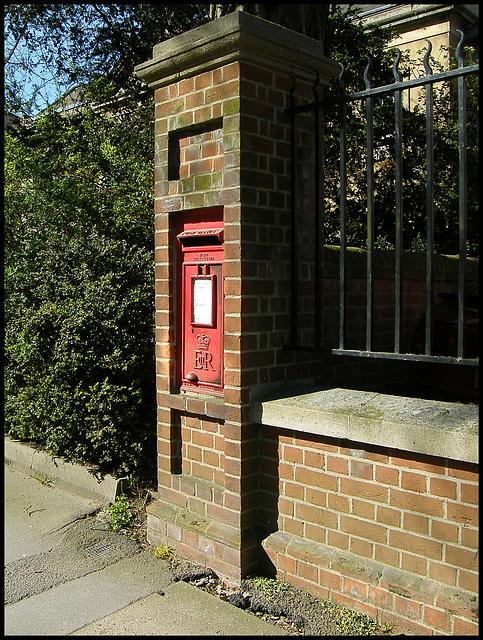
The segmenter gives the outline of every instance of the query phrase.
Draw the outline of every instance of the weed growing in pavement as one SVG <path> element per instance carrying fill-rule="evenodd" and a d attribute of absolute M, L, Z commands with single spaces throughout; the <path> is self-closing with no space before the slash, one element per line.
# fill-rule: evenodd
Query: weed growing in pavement
<path fill-rule="evenodd" d="M 45 486 L 52 487 L 54 482 L 55 482 L 56 478 L 48 476 L 48 475 L 42 472 L 33 471 L 31 475 L 31 477 L 42 485 Z"/>
<path fill-rule="evenodd" d="M 342 635 L 357 635 L 361 636 L 376 635 L 392 635 L 393 630 L 393 626 L 385 623 L 379 624 L 367 616 L 362 613 L 351 610 L 341 605 L 335 606 L 333 608 L 338 627 Z"/>
<path fill-rule="evenodd" d="M 153 553 L 155 557 L 161 559 L 166 560 L 170 560 L 173 556 L 173 549 L 172 549 L 166 544 L 164 545 L 160 545 L 155 549 Z"/>
<path fill-rule="evenodd" d="M 132 526 L 136 520 L 136 516 L 132 513 L 127 495 L 123 494 L 116 498 L 115 503 L 110 508 L 110 515 L 109 526 L 111 530 L 118 531 L 124 528 L 128 528 Z"/>
<path fill-rule="evenodd" d="M 251 584 L 258 590 L 263 592 L 268 599 L 272 599 L 284 595 L 291 586 L 286 583 L 278 580 L 274 578 L 270 578 L 261 576 L 252 576 L 246 580 L 247 583 Z"/>
<path fill-rule="evenodd" d="M 393 627 L 388 624 L 379 624 L 365 614 L 350 609 L 340 604 L 309 596 L 307 593 L 277 579 L 255 575 L 247 578 L 241 586 L 248 589 L 249 600 L 248 608 L 258 615 L 265 613 L 269 614 L 268 621 L 277 620 L 276 624 L 284 621 L 283 627 L 287 629 L 291 634 L 300 635 L 320 635 L 364 636 L 375 635 L 393 635 Z M 263 595 L 265 602 L 261 601 L 249 593 L 254 588 Z"/>

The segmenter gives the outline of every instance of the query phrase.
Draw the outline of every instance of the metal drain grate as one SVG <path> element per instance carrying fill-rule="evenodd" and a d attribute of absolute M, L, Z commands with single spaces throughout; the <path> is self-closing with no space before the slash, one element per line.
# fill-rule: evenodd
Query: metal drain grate
<path fill-rule="evenodd" d="M 114 548 L 103 542 L 100 542 L 89 547 L 84 550 L 92 556 L 99 557 L 106 556 L 111 554 L 115 552 Z"/>

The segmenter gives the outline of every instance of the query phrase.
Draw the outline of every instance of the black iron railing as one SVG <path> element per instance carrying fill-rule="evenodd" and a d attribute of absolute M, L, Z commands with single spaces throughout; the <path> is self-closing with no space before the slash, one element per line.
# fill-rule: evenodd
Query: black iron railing
<path fill-rule="evenodd" d="M 424 57 L 425 76 L 404 81 L 399 71 L 400 51 L 393 66 L 394 83 L 378 87 L 372 87 L 370 57 L 364 74 L 365 90 L 350 94 L 346 93 L 343 84 L 344 67 L 339 77 L 341 122 L 339 134 L 340 168 L 340 273 L 338 346 L 330 349 L 333 354 L 424 361 L 441 361 L 471 365 L 478 365 L 478 357 L 466 357 L 465 350 L 467 230 L 466 77 L 479 71 L 479 64 L 466 66 L 462 55 L 463 33 L 459 32 L 460 38 L 455 55 L 459 67 L 434 74 L 429 63 L 431 44 L 427 39 L 428 48 Z M 314 85 L 314 102 L 296 105 L 294 97 L 294 85 L 290 94 L 290 107 L 284 112 L 290 117 L 291 131 L 292 250 L 291 287 L 291 348 L 320 349 L 322 332 L 321 319 L 321 291 L 322 277 L 320 247 L 323 243 L 324 116 L 325 101 L 320 99 L 317 91 L 318 77 Z M 433 353 L 433 336 L 432 309 L 434 294 L 434 207 L 433 84 L 450 80 L 457 79 L 459 168 L 459 215 L 458 228 L 459 268 L 456 354 L 442 355 Z M 403 92 L 416 87 L 424 87 L 425 96 L 426 156 L 426 263 L 424 353 L 402 352 L 401 346 L 403 229 Z M 373 349 L 374 271 L 374 127 L 374 99 L 382 96 L 393 96 L 394 108 L 395 217 L 394 320 L 394 349 L 386 351 Z M 348 105 L 357 101 L 365 101 L 366 136 L 367 207 L 366 318 L 365 349 L 346 349 L 347 221 L 347 139 L 346 114 Z M 297 117 L 304 113 L 313 113 L 314 157 L 314 238 L 313 265 L 315 295 L 313 309 L 314 319 L 313 346 L 301 345 L 298 336 L 299 290 L 299 250 L 297 240 L 299 213 L 296 195 L 297 179 Z"/>

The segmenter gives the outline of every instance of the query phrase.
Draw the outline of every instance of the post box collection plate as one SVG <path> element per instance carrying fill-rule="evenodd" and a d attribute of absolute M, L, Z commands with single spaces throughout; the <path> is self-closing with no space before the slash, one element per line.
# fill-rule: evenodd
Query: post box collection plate
<path fill-rule="evenodd" d="M 216 275 L 209 275 L 207 276 L 192 276 L 192 325 L 203 325 L 209 327 L 213 327 L 216 313 L 215 307 L 216 301 L 214 294 L 216 290 Z"/>

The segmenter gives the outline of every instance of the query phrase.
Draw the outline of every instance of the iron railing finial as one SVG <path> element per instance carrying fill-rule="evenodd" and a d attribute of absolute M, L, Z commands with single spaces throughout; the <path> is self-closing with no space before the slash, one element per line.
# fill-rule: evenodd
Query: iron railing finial
<path fill-rule="evenodd" d="M 432 44 L 430 40 L 425 38 L 426 43 L 427 41 L 428 47 L 424 56 L 423 63 L 426 74 L 428 76 L 432 75 L 433 72 L 431 67 L 429 63 L 429 59 L 432 49 Z"/>
<path fill-rule="evenodd" d="M 458 62 L 458 68 L 464 68 L 464 59 L 462 51 L 462 48 L 464 40 L 464 34 L 461 30 L 457 29 L 456 31 L 460 34 L 460 39 L 456 47 L 455 55 L 456 59 Z"/>

